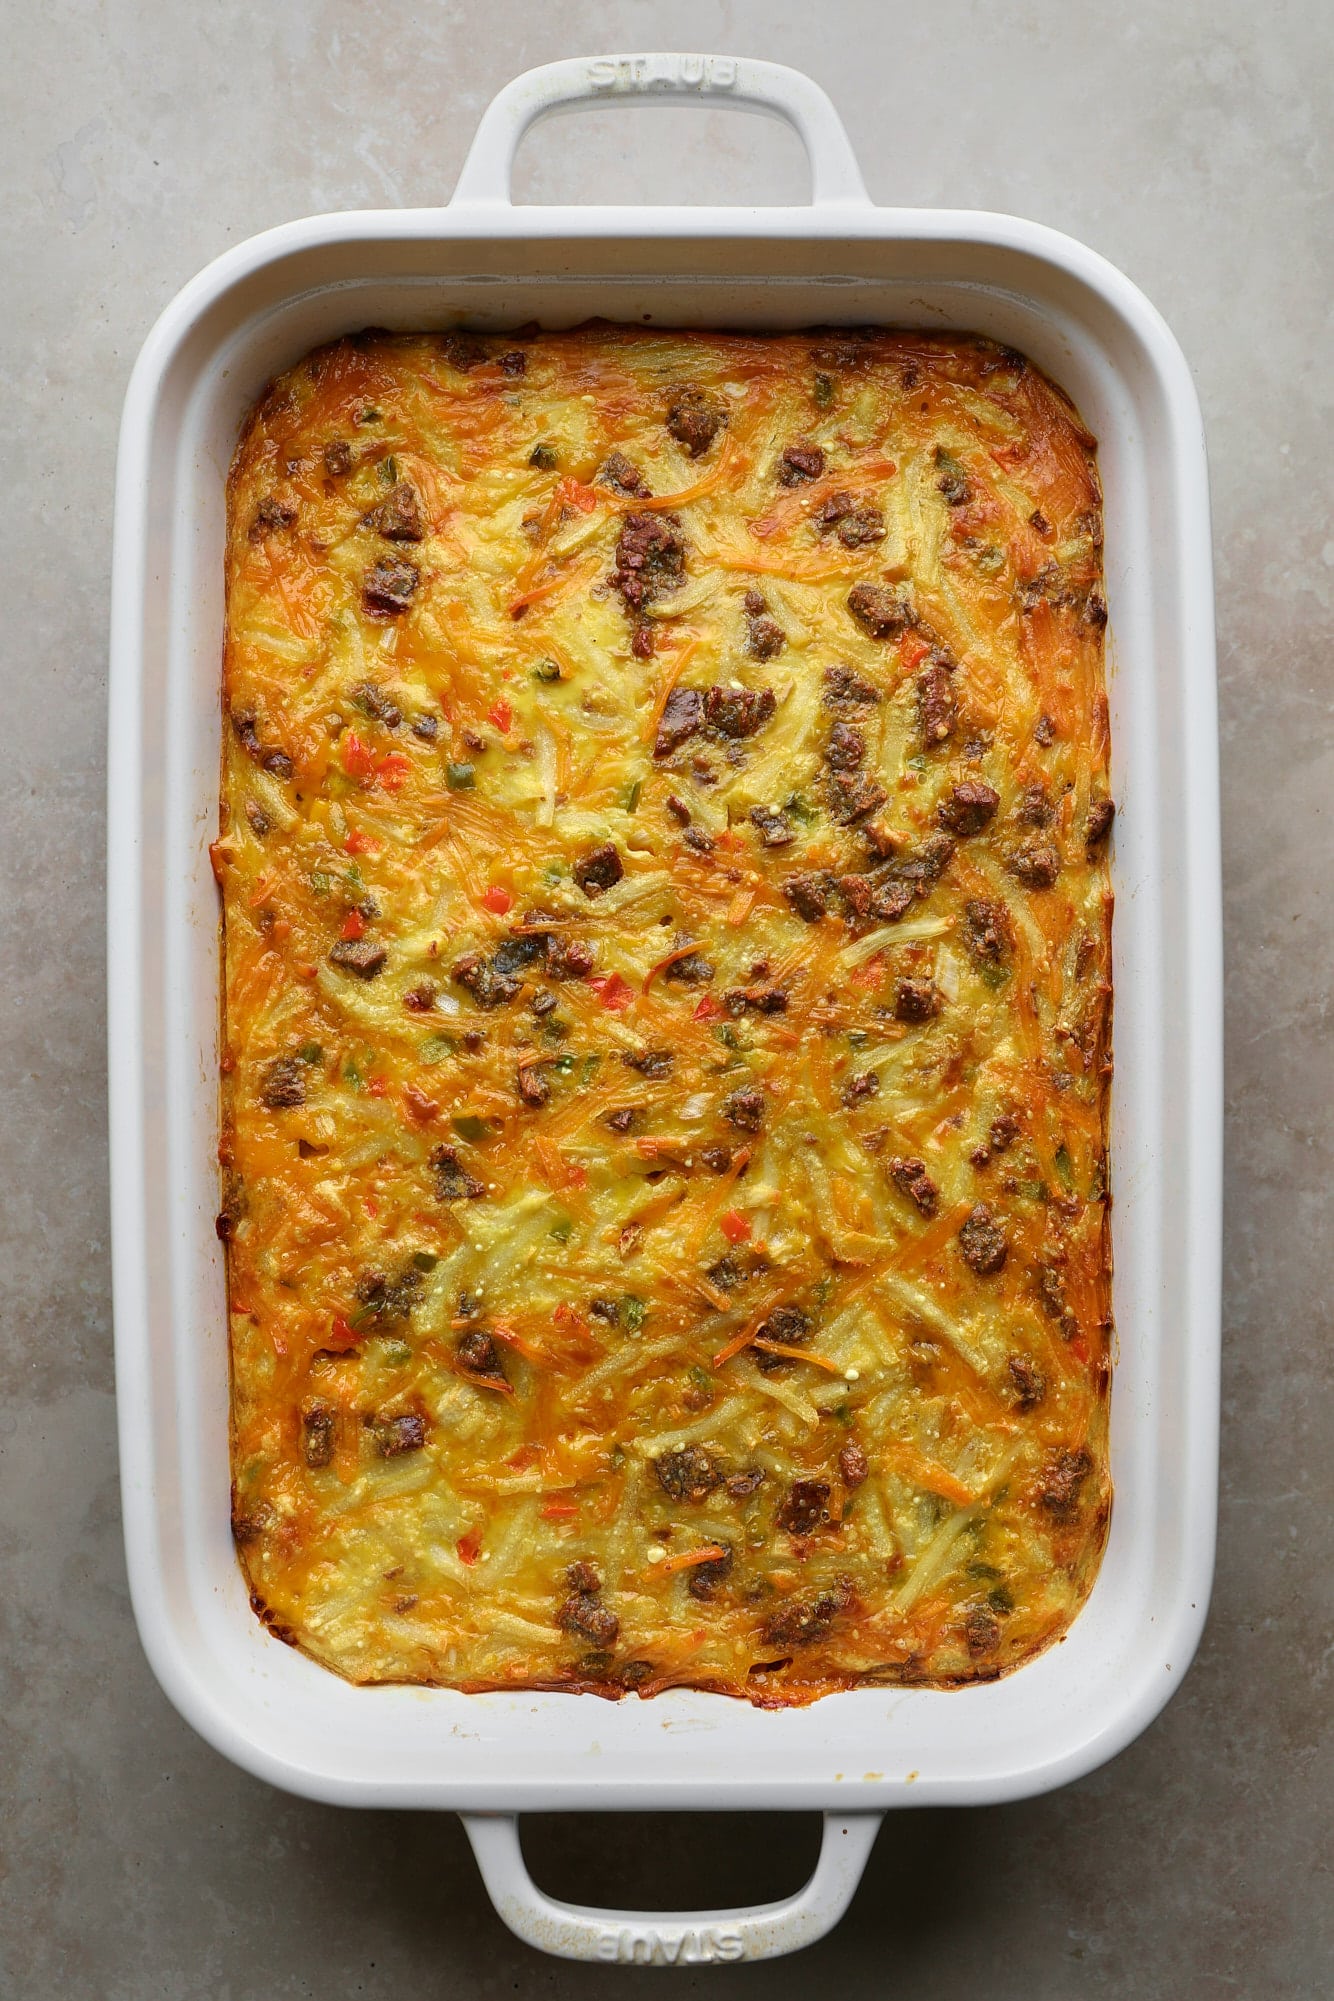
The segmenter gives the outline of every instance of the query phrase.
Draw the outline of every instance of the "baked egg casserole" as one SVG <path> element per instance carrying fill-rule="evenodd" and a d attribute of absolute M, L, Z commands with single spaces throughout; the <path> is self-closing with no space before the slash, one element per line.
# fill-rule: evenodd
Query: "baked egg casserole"
<path fill-rule="evenodd" d="M 1107 1153 L 1111 911 L 1101 503 L 1094 442 L 1061 392 L 1022 356 L 975 337 L 839 330 L 779 336 L 592 326 L 570 332 L 363 334 L 320 348 L 270 387 L 247 422 L 229 478 L 221 834 L 211 850 L 223 900 L 221 1206 L 231 1338 L 233 1527 L 256 1613 L 274 1634 L 351 1681 L 648 1694 L 683 1684 L 780 1706 L 867 1684 L 956 1686 L 996 1678 L 1063 1635 L 1092 1585 L 1109 1524 L 1110 1274 Z"/>

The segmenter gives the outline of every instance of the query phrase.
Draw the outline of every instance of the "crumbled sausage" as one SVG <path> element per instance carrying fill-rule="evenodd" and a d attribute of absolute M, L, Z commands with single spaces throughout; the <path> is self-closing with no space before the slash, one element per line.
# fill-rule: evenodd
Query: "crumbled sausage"
<path fill-rule="evenodd" d="M 760 1637 L 766 1645 L 784 1648 L 810 1644 L 825 1637 L 835 1617 L 853 1603 L 853 1589 L 847 1580 L 839 1580 L 832 1592 L 823 1594 L 813 1602 L 792 1601 L 767 1619 L 761 1628 Z"/>
<path fill-rule="evenodd" d="M 704 693 L 703 704 L 704 723 L 711 729 L 730 738 L 739 739 L 751 737 L 775 713 L 776 701 L 772 689 L 767 687 L 757 690 L 712 686 Z"/>
<path fill-rule="evenodd" d="M 849 1441 L 840 1450 L 838 1461 L 841 1479 L 847 1488 L 854 1489 L 862 1485 L 869 1476 L 870 1468 L 867 1456 L 860 1444 L 855 1441 Z"/>
<path fill-rule="evenodd" d="M 732 1154 L 729 1148 L 722 1146 L 709 1146 L 702 1149 L 700 1155 L 701 1162 L 710 1172 L 721 1175 L 728 1171 L 732 1163 Z"/>
<path fill-rule="evenodd" d="M 731 1290 L 745 1281 L 749 1275 L 730 1251 L 706 1269 L 706 1276 L 711 1283 L 724 1290 Z"/>
<path fill-rule="evenodd" d="M 889 873 L 896 879 L 908 883 L 917 897 L 924 898 L 944 872 L 955 852 L 955 843 L 947 834 L 937 832 L 929 835 L 913 853 L 897 859 L 890 865 Z"/>
<path fill-rule="evenodd" d="M 501 954 L 490 960 L 478 952 L 464 954 L 454 965 L 451 972 L 452 979 L 470 993 L 481 1008 L 491 1009 L 513 1000 L 521 990 L 521 982 L 502 964 L 497 964 Z"/>
<path fill-rule="evenodd" d="M 788 637 L 776 619 L 764 610 L 764 598 L 760 598 L 760 607 L 752 613 L 746 622 L 746 651 L 753 660 L 774 660 L 786 645 Z M 758 596 L 758 592 L 748 592 L 748 596 Z"/>
<path fill-rule="evenodd" d="M 1051 716 L 1043 712 L 1034 727 L 1034 737 L 1037 743 L 1044 747 L 1048 747 L 1054 741 L 1056 733 L 1055 724 Z"/>
<path fill-rule="evenodd" d="M 1007 863 L 1010 872 L 1029 889 L 1049 889 L 1056 882 L 1060 869 L 1060 854 L 1049 841 L 1035 839 L 1026 843 L 1011 854 Z"/>
<path fill-rule="evenodd" d="M 258 542 L 270 534 L 291 526 L 297 520 L 297 508 L 290 503 L 269 495 L 260 500 L 248 532 L 250 541 Z"/>
<path fill-rule="evenodd" d="M 466 373 L 487 361 L 489 352 L 485 344 L 472 335 L 464 332 L 455 332 L 444 336 L 441 343 L 443 353 L 449 364 L 458 371 Z"/>
<path fill-rule="evenodd" d="M 289 1109 L 303 1105 L 306 1097 L 304 1067 L 298 1058 L 288 1056 L 273 1059 L 265 1068 L 260 1094 L 263 1104 L 270 1110 Z"/>
<path fill-rule="evenodd" d="M 859 831 L 871 861 L 881 862 L 894 857 L 902 846 L 901 836 L 880 822 L 861 825 Z"/>
<path fill-rule="evenodd" d="M 1044 1399 L 1046 1392 L 1046 1378 L 1030 1357 L 1014 1353 L 1007 1359 L 1007 1370 L 1016 1398 L 1016 1406 L 1020 1412 L 1027 1412 L 1037 1407 Z"/>
<path fill-rule="evenodd" d="M 841 720 L 834 722 L 824 752 L 825 761 L 833 770 L 848 771 L 854 770 L 861 765 L 865 757 L 866 745 L 864 733 L 854 725 Z"/>
<path fill-rule="evenodd" d="M 971 488 L 962 466 L 941 446 L 935 448 L 935 463 L 940 475 L 937 481 L 937 487 L 950 507 L 956 507 L 964 504 L 971 498 Z"/>
<path fill-rule="evenodd" d="M 1041 1506 L 1059 1522 L 1066 1523 L 1073 1519 L 1078 1510 L 1082 1488 L 1093 1468 L 1093 1459 L 1086 1448 L 1070 1449 L 1064 1448 L 1056 1452 L 1046 1468 L 1039 1494 Z"/>
<path fill-rule="evenodd" d="M 1044 828 L 1050 825 L 1054 817 L 1054 811 L 1045 785 L 1039 781 L 1027 785 L 1021 794 L 1014 811 L 1014 818 L 1018 824 L 1034 828 Z"/>
<path fill-rule="evenodd" d="M 726 1121 L 741 1130 L 751 1132 L 758 1132 L 762 1125 L 765 1108 L 763 1092 L 758 1087 L 744 1086 L 733 1091 L 723 1102 L 722 1114 Z"/>
<path fill-rule="evenodd" d="M 520 1064 L 517 1070 L 517 1089 L 520 1097 L 526 1105 L 536 1108 L 544 1107 L 551 1098 L 551 1083 L 537 1063 Z"/>
<path fill-rule="evenodd" d="M 872 706 L 880 701 L 880 693 L 874 686 L 844 664 L 825 669 L 824 680 L 824 700 L 826 705 L 837 712 Z"/>
<path fill-rule="evenodd" d="M 776 1516 L 777 1525 L 794 1536 L 808 1536 L 829 1523 L 830 1517 L 827 1505 L 830 1493 L 828 1482 L 801 1479 L 793 1482 Z"/>
<path fill-rule="evenodd" d="M 958 1233 L 959 1253 L 973 1271 L 982 1276 L 996 1275 L 1004 1268 L 1009 1246 L 988 1205 L 980 1204 L 974 1206 Z"/>
<path fill-rule="evenodd" d="M 670 1075 L 676 1058 L 673 1051 L 665 1049 L 655 1049 L 641 1052 L 623 1051 L 620 1060 L 625 1066 L 646 1077 L 653 1079 L 660 1079 Z"/>
<path fill-rule="evenodd" d="M 308 1467 L 316 1469 L 328 1466 L 334 1457 L 336 1416 L 332 1406 L 319 1403 L 310 1406 L 302 1412 L 302 1447 L 304 1460 Z"/>
<path fill-rule="evenodd" d="M 657 598 L 678 588 L 684 577 L 685 546 L 679 517 L 674 514 L 635 512 L 625 515 L 616 547 L 616 566 L 610 581 L 621 596 L 628 613 L 637 614 Z"/>
<path fill-rule="evenodd" d="M 369 938 L 336 941 L 328 954 L 329 962 L 367 981 L 378 976 L 387 961 L 387 951 L 384 946 Z"/>
<path fill-rule="evenodd" d="M 811 1316 L 802 1308 L 786 1304 L 775 1307 L 758 1329 L 756 1338 L 765 1339 L 787 1346 L 800 1346 L 809 1338 L 812 1328 Z"/>
<path fill-rule="evenodd" d="M 670 435 L 685 447 L 693 460 L 705 453 L 718 433 L 727 423 L 727 414 L 721 404 L 693 384 L 678 392 L 668 411 L 666 425 Z"/>
<path fill-rule="evenodd" d="M 819 446 L 805 441 L 797 441 L 785 447 L 780 459 L 777 477 L 780 484 L 789 487 L 815 480 L 823 474 L 826 460 L 825 451 Z"/>
<path fill-rule="evenodd" d="M 619 850 L 608 840 L 577 860 L 573 866 L 574 879 L 587 898 L 594 899 L 621 880 L 624 872 Z"/>
<path fill-rule="evenodd" d="M 1001 1632 L 999 1623 L 994 1613 L 985 1606 L 973 1606 L 967 1613 L 964 1623 L 965 1643 L 970 1656 L 976 1659 L 994 1653 L 1000 1642 Z"/>
<path fill-rule="evenodd" d="M 1001 965 L 1008 954 L 1012 941 L 1011 921 L 1005 904 L 976 898 L 965 905 L 963 939 L 966 949 L 974 961 L 984 966 Z"/>
<path fill-rule="evenodd" d="M 582 940 L 567 940 L 553 937 L 548 946 L 547 970 L 549 977 L 557 981 L 585 979 L 592 971 L 595 961 L 594 949 Z"/>
<path fill-rule="evenodd" d="M 648 497 L 650 490 L 640 469 L 618 451 L 613 451 L 603 464 L 598 475 L 599 482 L 626 496 L 635 497 Z"/>
<path fill-rule="evenodd" d="M 765 1475 L 762 1469 L 751 1468 L 729 1476 L 724 1483 L 725 1490 L 730 1498 L 740 1501 L 750 1498 L 764 1482 Z"/>
<path fill-rule="evenodd" d="M 603 1120 L 609 1130 L 621 1135 L 631 1132 L 642 1114 L 642 1107 L 629 1106 L 608 1112 Z"/>
<path fill-rule="evenodd" d="M 942 658 L 933 655 L 916 680 L 919 724 L 923 741 L 927 748 L 937 748 L 951 738 L 957 717 L 957 706 L 949 670 Z"/>
<path fill-rule="evenodd" d="M 835 885 L 832 876 L 826 871 L 811 871 L 789 876 L 783 884 L 783 893 L 798 916 L 807 923 L 816 923 L 827 913 Z"/>
<path fill-rule="evenodd" d="M 620 1628 L 617 1616 L 606 1607 L 595 1592 L 578 1591 L 570 1593 L 558 1609 L 555 1622 L 562 1631 L 590 1640 L 599 1647 L 610 1647 L 618 1637 Z"/>
<path fill-rule="evenodd" d="M 847 600 L 847 607 L 853 618 L 872 638 L 885 639 L 899 636 L 915 624 L 915 615 L 909 603 L 887 586 L 861 582 L 852 588 Z"/>
<path fill-rule="evenodd" d="M 435 1180 L 436 1198 L 444 1203 L 463 1199 L 472 1200 L 482 1197 L 485 1192 L 484 1185 L 467 1170 L 453 1146 L 437 1145 L 430 1154 L 429 1161 Z"/>
<path fill-rule="evenodd" d="M 408 561 L 395 559 L 378 562 L 365 576 L 362 587 L 362 604 L 369 615 L 395 618 L 408 610 L 420 584 L 420 573 L 416 565 Z"/>
<path fill-rule="evenodd" d="M 733 1569 L 734 1555 L 730 1545 L 718 1544 L 721 1554 L 691 1567 L 689 1576 L 688 1591 L 693 1598 L 705 1603 L 712 1600 L 721 1584 L 725 1582 Z"/>
<path fill-rule="evenodd" d="M 942 825 L 961 837 L 980 833 L 993 818 L 999 805 L 999 794 L 983 781 L 967 780 L 955 786 L 939 807 L 937 817 Z"/>
<path fill-rule="evenodd" d="M 815 520 L 821 532 L 836 531 L 839 541 L 848 548 L 868 546 L 884 540 L 886 532 L 882 510 L 871 504 L 858 504 L 855 496 L 849 492 L 841 491 L 830 497 L 816 513 Z"/>
<path fill-rule="evenodd" d="M 352 690 L 353 700 L 370 715 L 391 731 L 398 728 L 402 721 L 402 710 L 384 690 L 371 681 L 365 681 Z"/>
<path fill-rule="evenodd" d="M 374 1428 L 376 1448 L 381 1458 L 397 1457 L 420 1449 L 425 1445 L 427 1433 L 426 1419 L 419 1414 L 409 1413 L 377 1418 Z"/>
<path fill-rule="evenodd" d="M 780 809 L 767 806 L 755 806 L 750 809 L 749 817 L 759 833 L 764 847 L 781 847 L 790 844 L 794 838 L 794 832 L 791 822 L 785 812 Z"/>
<path fill-rule="evenodd" d="M 1085 850 L 1091 855 L 1106 839 L 1111 829 L 1115 815 L 1114 801 L 1107 797 L 1098 797 L 1091 802 L 1085 824 Z"/>
<path fill-rule="evenodd" d="M 912 904 L 915 895 L 910 884 L 885 874 L 850 873 L 838 878 L 837 887 L 844 901 L 848 914 L 854 921 L 861 922 L 871 919 L 884 923 L 896 922 Z"/>
<path fill-rule="evenodd" d="M 366 1316 L 381 1324 L 404 1320 L 411 1315 L 423 1283 L 422 1272 L 410 1264 L 396 1279 L 391 1280 L 380 1271 L 369 1271 L 359 1278 L 355 1287 L 355 1295 Z"/>
<path fill-rule="evenodd" d="M 849 328 L 840 330 L 836 335 L 821 341 L 809 350 L 811 359 L 820 366 L 842 370 L 865 368 L 874 357 L 877 335 L 874 329 Z"/>
<path fill-rule="evenodd" d="M 1066 1340 L 1073 1339 L 1079 1332 L 1078 1319 L 1070 1307 L 1060 1272 L 1052 1264 L 1040 1263 L 1035 1274 L 1037 1295 L 1045 1313 L 1055 1323 Z"/>
<path fill-rule="evenodd" d="M 456 1346 L 456 1354 L 460 1367 L 472 1375 L 496 1382 L 506 1382 L 506 1378 L 499 1351 L 491 1335 L 478 1328 L 469 1328 L 461 1334 Z"/>
<path fill-rule="evenodd" d="M 919 1158 L 894 1157 L 888 1164 L 888 1172 L 895 1183 L 925 1217 L 936 1215 L 939 1202 L 939 1189 L 927 1172 L 924 1162 Z"/>
<path fill-rule="evenodd" d="M 425 536 L 419 496 L 411 483 L 405 480 L 398 480 L 377 506 L 364 517 L 365 525 L 371 527 L 386 540 L 417 543 Z"/>
<path fill-rule="evenodd" d="M 734 1015 L 745 1013 L 768 1016 L 787 1012 L 789 997 L 785 989 L 768 982 L 757 982 L 745 987 L 729 989 L 723 997 L 729 1012 Z"/>
<path fill-rule="evenodd" d="M 662 1455 L 653 1462 L 655 1472 L 661 1487 L 675 1500 L 701 1501 L 722 1483 L 723 1473 L 715 1455 L 701 1445 L 692 1445 Z"/>
<path fill-rule="evenodd" d="M 1013 1113 L 1000 1113 L 991 1121 L 988 1133 L 988 1139 L 991 1149 L 996 1152 L 1005 1152 L 1019 1136 L 1022 1127 L 1019 1120 Z"/>
<path fill-rule="evenodd" d="M 881 1081 L 878 1071 L 870 1070 L 865 1072 L 855 1074 L 846 1081 L 841 1094 L 844 1107 L 852 1108 L 867 1099 L 879 1095 Z"/>
<path fill-rule="evenodd" d="M 690 985 L 708 984 L 715 976 L 715 966 L 695 951 L 675 960 L 665 968 L 663 977 L 666 981 Z"/>
<path fill-rule="evenodd" d="M 894 1015 L 899 1022 L 916 1023 L 928 1021 L 940 1012 L 943 1002 L 943 996 L 930 979 L 921 979 L 904 976 L 896 980 L 894 1003 Z"/>
<path fill-rule="evenodd" d="M 344 476 L 351 470 L 353 459 L 350 445 L 345 440 L 334 440 L 325 444 L 322 455 L 325 471 L 332 479 Z"/>
<path fill-rule="evenodd" d="M 271 823 L 268 816 L 254 799 L 247 799 L 245 803 L 245 813 L 247 821 L 256 837 L 262 839 L 270 832 Z"/>
<path fill-rule="evenodd" d="M 864 819 L 884 804 L 888 796 L 886 788 L 877 780 L 869 778 L 859 772 L 832 770 L 829 775 L 829 793 L 831 809 L 836 820 L 841 824 L 850 825 Z"/>

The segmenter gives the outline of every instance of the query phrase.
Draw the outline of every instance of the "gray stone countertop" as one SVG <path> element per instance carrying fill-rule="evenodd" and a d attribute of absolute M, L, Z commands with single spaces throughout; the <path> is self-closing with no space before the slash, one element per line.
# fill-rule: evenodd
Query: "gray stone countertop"
<path fill-rule="evenodd" d="M 481 107 L 513 72 L 558 55 L 666 45 L 768 55 L 810 70 L 840 106 L 877 201 L 1004 209 L 1066 229 L 1118 262 L 1160 307 L 1181 340 L 1202 394 L 1215 488 L 1226 888 L 1228 1113 L 1223 1464 L 1217 1592 L 1198 1662 L 1160 1721 L 1110 1766 L 1062 1793 L 1001 1809 L 890 1815 L 854 1909 L 833 1938 L 796 1961 L 675 1976 L 693 1992 L 1176 2001 L 1327 1996 L 1334 1988 L 1334 1889 L 1330 1877 L 1334 1432 L 1327 1238 L 1334 1076 L 1330 1052 L 1333 621 L 1330 119 L 1334 17 L 1322 0 L 934 1 L 930 8 L 760 0 L 372 7 L 341 0 L 166 5 L 166 0 L 6 0 L 0 137 L 5 293 L 0 349 L 9 514 L 0 540 L 4 782 L 0 789 L 0 1044 L 4 1057 L 0 1207 L 0 1992 L 16 2001 L 640 1993 L 645 1975 L 545 1961 L 514 1941 L 491 1912 L 453 1817 L 337 1811 L 279 1795 L 225 1763 L 175 1716 L 142 1657 L 127 1597 L 119 1525 L 109 1297 L 103 974 L 105 650 L 115 429 L 129 367 L 157 311 L 208 258 L 259 229 L 320 209 L 431 204 L 447 196 Z M 547 127 L 526 147 L 519 184 L 530 198 L 804 198 L 799 147 L 780 127 L 719 113 L 600 114 Z M 634 1904 L 747 1902 L 796 1886 L 814 1849 L 810 1820 L 580 1819 L 533 1825 L 534 1870 L 558 1894 Z"/>

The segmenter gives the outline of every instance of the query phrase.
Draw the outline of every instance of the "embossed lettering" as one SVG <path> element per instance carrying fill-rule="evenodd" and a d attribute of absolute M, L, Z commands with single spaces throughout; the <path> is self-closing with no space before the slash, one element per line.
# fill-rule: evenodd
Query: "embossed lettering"
<path fill-rule="evenodd" d="M 718 1931 L 703 1927 L 678 1930 L 625 1928 L 618 1931 L 609 1930 L 599 1933 L 595 1946 L 596 1959 L 627 1964 L 660 1965 L 694 1964 L 739 1960 L 745 1957 L 746 1950 L 744 1936 L 738 1931 Z"/>
<path fill-rule="evenodd" d="M 659 90 L 691 92 L 730 91 L 736 87 L 738 73 L 735 59 L 722 57 L 705 58 L 702 54 L 654 59 L 641 56 L 616 59 L 607 58 L 590 60 L 585 71 L 590 89 L 599 92 L 625 90 Z"/>

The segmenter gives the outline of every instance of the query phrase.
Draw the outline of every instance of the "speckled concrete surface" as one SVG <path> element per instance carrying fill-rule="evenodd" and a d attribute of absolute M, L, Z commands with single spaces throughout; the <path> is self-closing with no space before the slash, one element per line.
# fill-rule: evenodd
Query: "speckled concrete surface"
<path fill-rule="evenodd" d="M 931 1995 L 932 1999 L 1322 1997 L 1334 1990 L 1334 1888 L 1330 1885 L 1332 1370 L 1326 1246 L 1333 1076 L 1329 1043 L 1332 624 L 1329 116 L 1334 20 L 1323 0 L 1121 0 L 937 0 L 928 8 L 751 1 L 488 7 L 466 0 L 392 10 L 333 0 L 169 6 L 165 0 L 7 0 L 0 121 L 4 435 L 10 500 L 3 537 L 0 1046 L 4 1059 L 0 1208 L 0 1995 L 76 2001 L 630 1992 L 644 1977 L 546 1962 L 511 1940 L 490 1912 L 453 1818 L 338 1812 L 283 1798 L 221 1762 L 172 1713 L 141 1656 L 126 1598 L 118 1520 L 108 1285 L 102 983 L 103 694 L 112 463 L 120 397 L 133 356 L 158 308 L 210 255 L 261 227 L 320 208 L 431 203 L 447 194 L 480 107 L 515 70 L 560 54 L 663 44 L 771 55 L 810 69 L 836 97 L 878 200 L 1002 207 L 1069 229 L 1119 262 L 1165 311 L 1201 385 L 1212 454 L 1219 584 L 1228 943 L 1227 1361 L 1220 1563 L 1214 1610 L 1196 1668 L 1160 1722 L 1115 1764 L 1068 1792 L 1000 1811 L 891 1816 L 853 1910 L 833 1941 L 778 1967 L 678 1974 L 691 1991 Z M 814 1849 L 811 1823 L 581 1820 L 533 1827 L 533 1866 L 558 1894 L 656 1904 L 746 1901 L 796 1885 Z M 805 183 L 795 140 L 758 120 L 665 113 L 555 125 L 528 145 L 522 185 L 536 199 L 613 186 L 630 196 L 799 198 Z"/>

